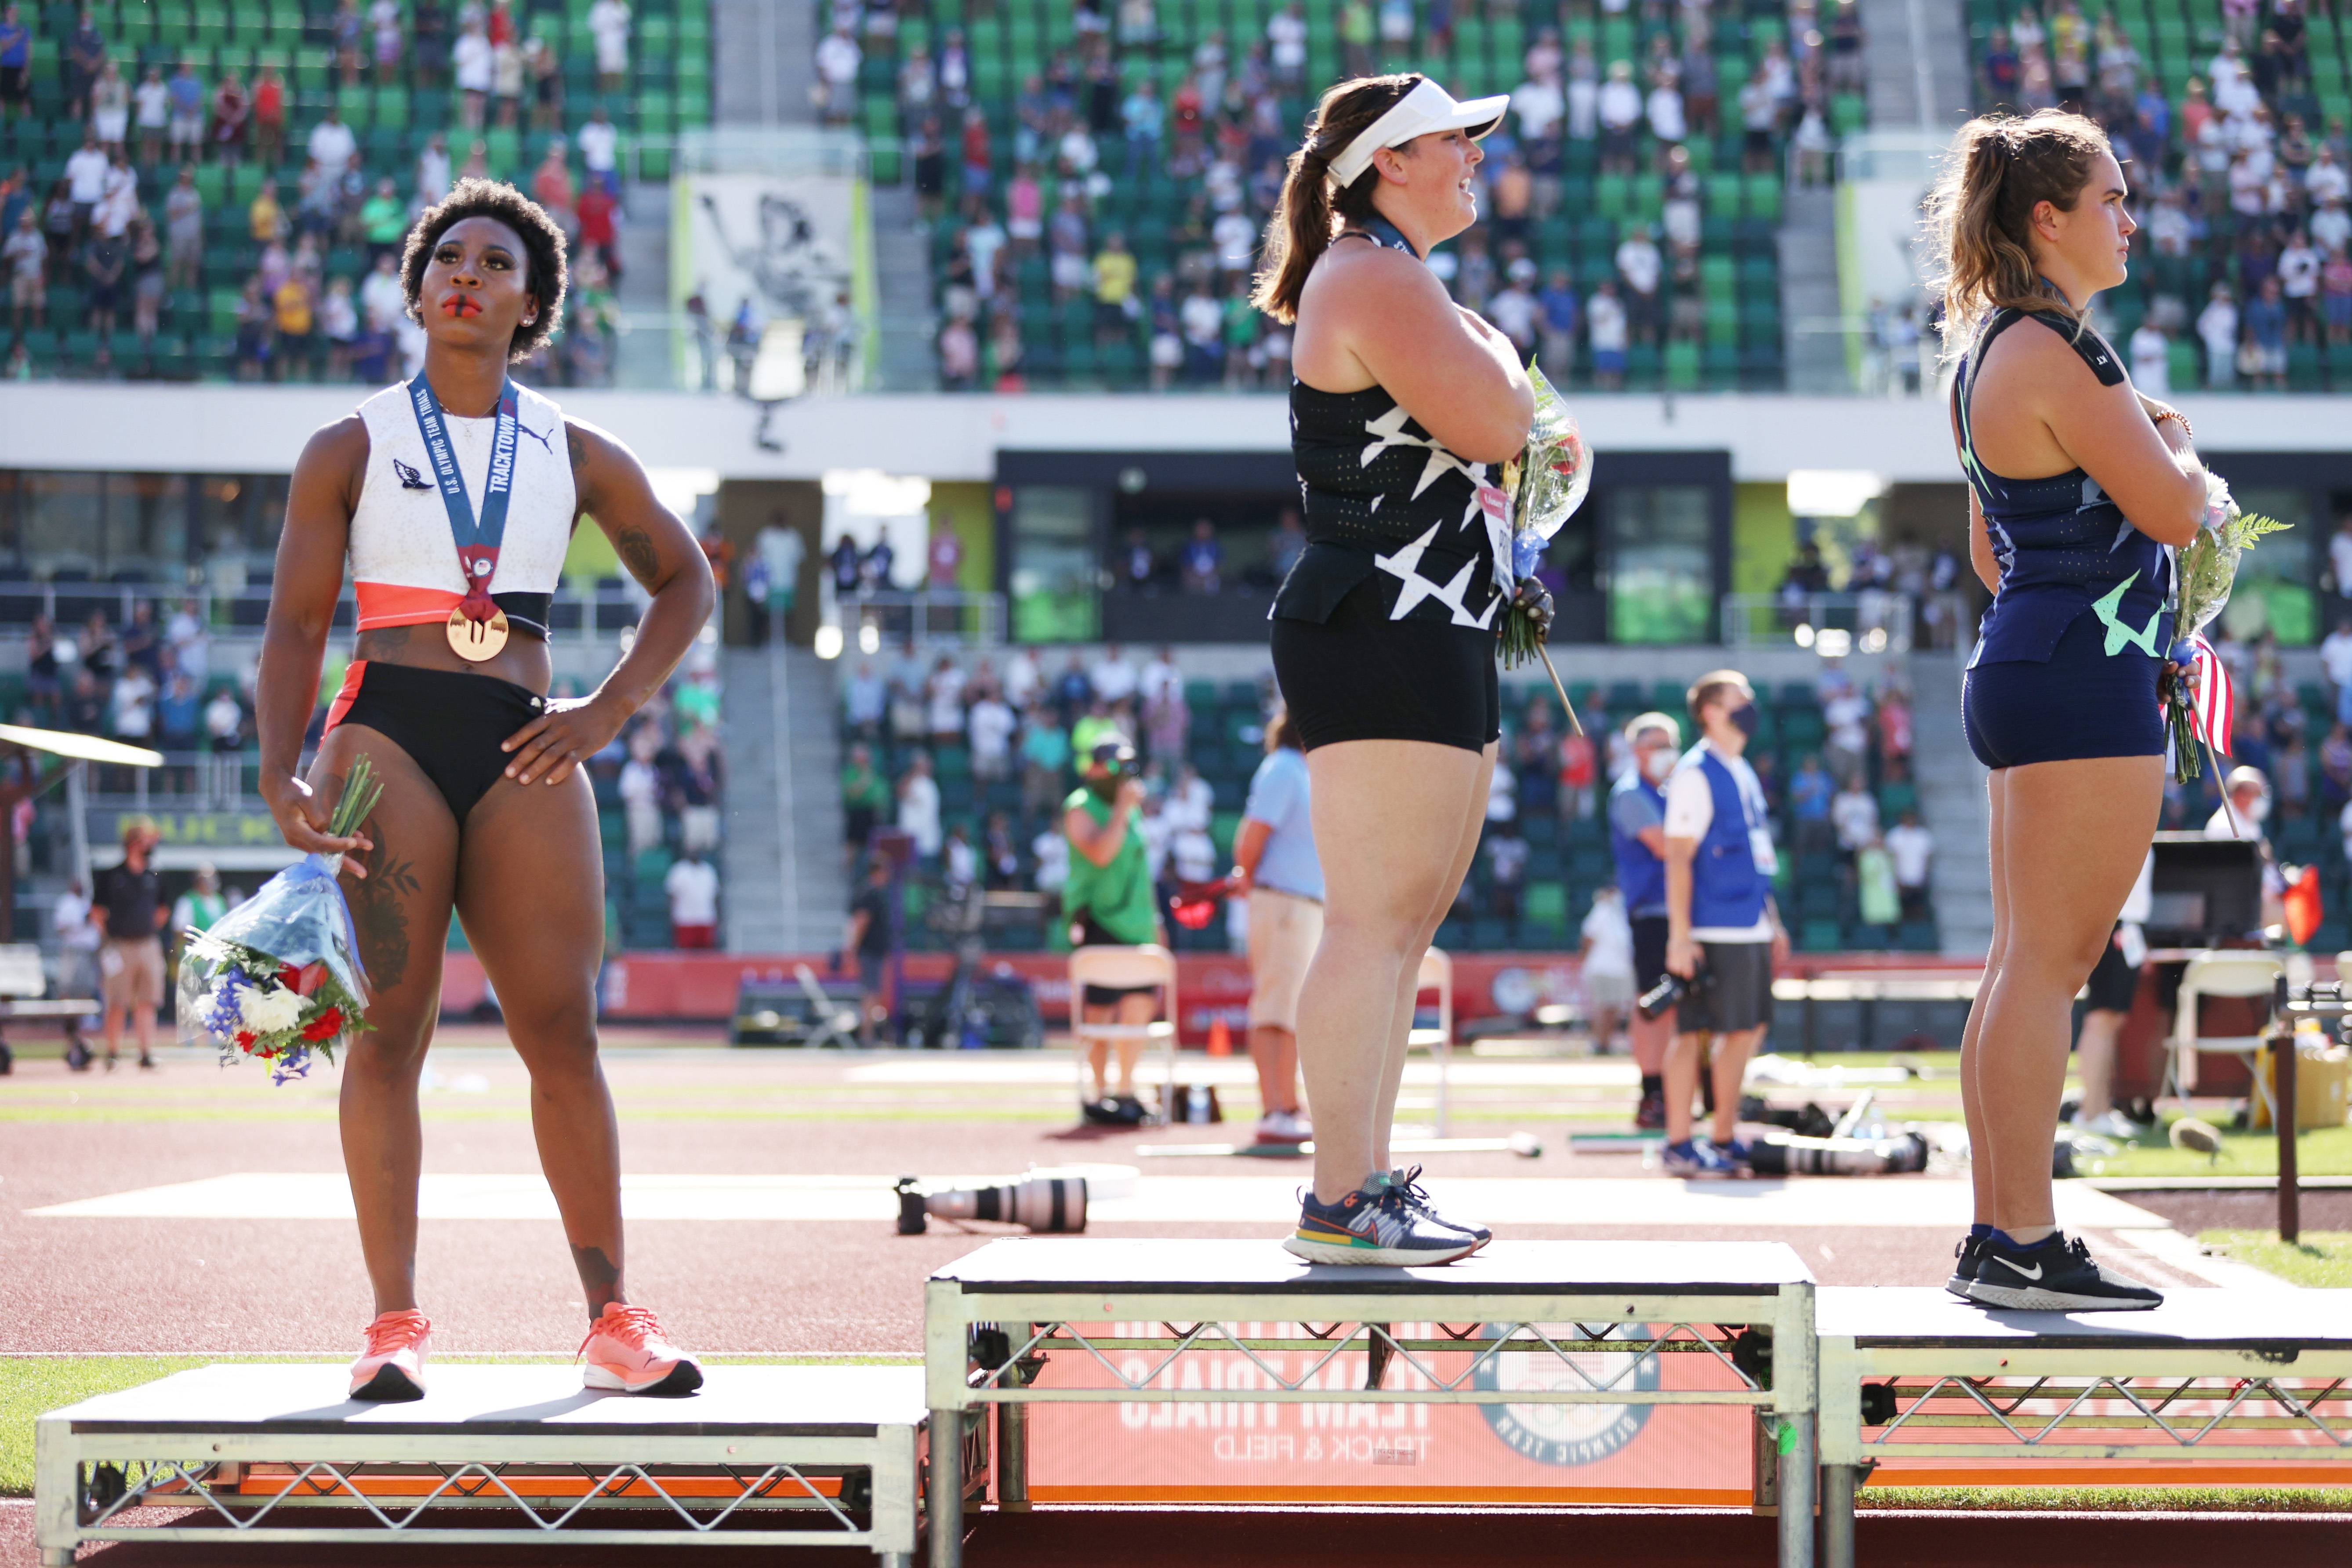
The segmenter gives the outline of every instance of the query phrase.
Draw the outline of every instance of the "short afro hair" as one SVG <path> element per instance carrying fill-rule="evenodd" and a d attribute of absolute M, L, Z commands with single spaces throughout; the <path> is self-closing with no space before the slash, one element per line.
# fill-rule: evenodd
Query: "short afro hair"
<path fill-rule="evenodd" d="M 520 238 L 527 255 L 526 288 L 541 300 L 537 321 L 517 328 L 510 343 L 509 363 L 526 360 L 552 337 L 560 325 L 568 282 L 565 237 L 548 212 L 509 184 L 471 177 L 459 180 L 446 196 L 418 217 L 406 237 L 400 273 L 408 315 L 422 321 L 421 292 L 427 265 L 443 235 L 458 222 L 474 217 L 487 217 L 509 226 Z"/>

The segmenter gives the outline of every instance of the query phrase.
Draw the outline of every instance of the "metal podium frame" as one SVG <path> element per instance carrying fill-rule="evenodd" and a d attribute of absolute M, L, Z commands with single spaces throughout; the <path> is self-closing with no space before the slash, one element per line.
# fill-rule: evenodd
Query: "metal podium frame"
<path fill-rule="evenodd" d="M 219 1364 L 47 1414 L 37 1421 L 36 1532 L 44 1568 L 69 1568 L 79 1542 L 117 1541 L 383 1543 L 406 1531 L 435 1543 L 699 1544 L 867 1546 L 885 1568 L 911 1568 L 919 1543 L 924 1417 L 912 1367 L 715 1367 L 711 1383 L 740 1381 L 772 1415 L 751 1419 L 686 1400 L 583 1395 L 570 1367 L 445 1365 L 433 1369 L 434 1402 L 478 1384 L 493 1405 L 512 1398 L 519 1374 L 539 1374 L 538 1405 L 449 1418 L 427 1405 L 338 1404 L 345 1375 L 340 1366 Z M 260 1419 L 208 1393 L 252 1384 L 256 1376 L 298 1374 L 311 1405 Z M 823 1415 L 793 1410 L 794 1373 L 823 1375 L 831 1406 Z M 205 1522 L 143 1527 L 122 1516 L 144 1506 L 195 1509 Z M 667 1528 L 598 1528 L 585 1521 L 614 1510 L 667 1512 Z M 625 1417 L 601 1421 L 598 1404 L 619 1398 Z M 484 1517 L 480 1525 L 446 1522 L 460 1512 Z"/>
<path fill-rule="evenodd" d="M 1811 1568 L 1815 1507 L 1814 1282 L 1794 1253 L 1780 1244 L 1503 1242 L 1449 1267 L 1418 1269 L 1304 1266 L 1270 1242 L 1012 1238 L 997 1240 L 936 1273 L 926 1286 L 927 1394 L 933 1434 L 979 1424 L 986 1456 L 986 1408 L 997 1407 L 992 1468 L 1002 1507 L 1027 1507 L 1027 1411 L 1040 1404 L 1165 1402 L 1709 1405 L 1749 1407 L 1773 1431 L 1782 1568 Z M 978 1489 L 960 1444 L 932 1443 L 929 1485 L 931 1568 L 961 1568 L 964 1500 Z M 1736 1375 L 1736 1388 L 1640 1390 L 1622 1386 L 1625 1371 L 1595 1380 L 1574 1358 L 1600 1352 L 1625 1355 L 1627 1372 L 1654 1352 L 1711 1356 Z M 1266 1385 L 1244 1390 L 1148 1386 L 1192 1351 L 1237 1352 L 1256 1360 Z M 1583 1386 L 1504 1390 L 1475 1387 L 1477 1365 L 1501 1353 L 1556 1355 Z M 1036 1387 L 1032 1380 L 1044 1354 L 1070 1354 L 1108 1373 L 1106 1387 Z M 1367 1385 L 1352 1389 L 1307 1386 L 1336 1360 L 1360 1354 Z M 1282 1380 L 1258 1356 L 1261 1352 L 1306 1352 L 1312 1359 L 1305 1375 Z M 1378 1386 L 1388 1365 L 1416 1365 L 1433 1387 L 1390 1390 Z M 1430 1372 L 1423 1355 L 1470 1352 L 1473 1364 L 1452 1377 Z M 1107 1352 L 1141 1351 L 1154 1359 L 1143 1378 L 1128 1378 Z M 1165 1331 L 1115 1338 L 1087 1325 L 1142 1323 Z M 1413 1331 L 1407 1325 L 1467 1324 L 1472 1337 Z"/>
<path fill-rule="evenodd" d="M 1820 1298 L 1819 1369 L 1824 1568 L 1853 1568 L 1855 1497 L 1860 1483 L 1881 1458 L 2275 1460 L 2352 1463 L 2352 1290 L 2179 1290 L 2154 1311 L 2077 1313 L 1991 1311 L 1935 1288 L 1824 1288 Z M 2214 1441 L 2218 1436 L 2263 1432 L 2301 1435 L 2303 1443 Z M 1908 1441 L 1909 1433 L 1941 1427 L 1970 1434 L 1974 1441 Z"/>

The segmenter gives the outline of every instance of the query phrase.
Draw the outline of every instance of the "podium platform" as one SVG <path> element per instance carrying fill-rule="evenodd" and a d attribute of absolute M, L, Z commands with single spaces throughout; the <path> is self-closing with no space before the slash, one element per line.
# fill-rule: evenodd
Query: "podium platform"
<path fill-rule="evenodd" d="M 1854 1490 L 1869 1468 L 1885 1458 L 2229 1460 L 2352 1463 L 2352 1290 L 2284 1290 L 2251 1296 L 2229 1289 L 2175 1290 L 2154 1311 L 2073 1313 L 1986 1310 L 1935 1288 L 1824 1288 L 1818 1297 L 1821 1447 L 1824 1555 L 1828 1568 L 1852 1568 Z"/>
<path fill-rule="evenodd" d="M 693 1397 L 646 1398 L 583 1390 L 572 1365 L 435 1364 L 426 1399 L 396 1405 L 344 1400 L 345 1370 L 336 1365 L 214 1364 L 47 1414 L 37 1422 L 37 1535 L 45 1568 L 68 1568 L 80 1542 L 222 1542 L 244 1532 L 267 1542 L 382 1542 L 401 1533 L 443 1544 L 555 1539 L 572 1543 L 866 1545 L 890 1568 L 908 1568 L 917 1545 L 925 1413 L 922 1369 L 910 1366 L 718 1366 Z M 205 1519 L 146 1527 L 124 1516 L 142 1508 L 194 1509 Z"/>
<path fill-rule="evenodd" d="M 1027 1410 L 1041 1404 L 1188 1402 L 1710 1405 L 1750 1407 L 1769 1441 L 1759 1441 L 1761 1495 L 1778 1498 L 1781 1563 L 1804 1568 L 1812 1562 L 1815 1468 L 1813 1278 L 1782 1244 L 1499 1241 L 1454 1265 L 1415 1269 L 1305 1265 L 1272 1241 L 1011 1238 L 994 1241 L 932 1275 L 926 1290 L 926 1373 L 932 1434 L 965 1431 L 966 1444 L 932 1443 L 929 1485 L 932 1568 L 960 1568 L 963 1500 L 992 1478 L 1002 1508 L 1028 1506 Z M 1710 1356 L 1730 1375 L 1722 1388 L 1637 1387 L 1630 1373 L 1655 1354 Z M 1257 1363 L 1257 1387 L 1182 1387 L 1175 1371 L 1190 1352 L 1239 1352 Z M 1558 1387 L 1479 1387 L 1477 1368 L 1504 1354 L 1554 1358 Z M 1271 1352 L 1304 1357 L 1305 1372 L 1286 1377 L 1265 1358 Z M 1424 1387 L 1383 1388 L 1389 1371 L 1408 1365 Z M 1596 1354 L 1622 1358 L 1621 1371 L 1588 1371 Z M 1037 1381 L 1049 1357 L 1065 1364 L 1049 1387 Z M 1143 1375 L 1120 1370 L 1139 1352 Z M 992 1442 L 985 1418 L 996 1407 Z"/>

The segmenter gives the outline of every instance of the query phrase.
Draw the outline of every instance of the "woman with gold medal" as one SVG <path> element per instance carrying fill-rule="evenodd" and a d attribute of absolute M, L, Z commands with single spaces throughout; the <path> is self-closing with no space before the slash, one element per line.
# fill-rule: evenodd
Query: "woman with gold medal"
<path fill-rule="evenodd" d="M 264 798 L 290 847 L 346 856 L 343 877 L 373 995 L 370 1025 L 341 1061 L 341 1134 L 376 1314 L 351 1377 L 354 1398 L 420 1398 L 432 1328 L 415 1295 L 416 1204 L 422 1152 L 417 1079 L 440 1008 L 443 937 L 454 909 L 499 997 L 509 1035 L 530 1074 L 533 1130 L 586 1298 L 585 1384 L 633 1393 L 689 1394 L 701 1371 L 625 1292 L 616 1120 L 598 1059 L 594 985 L 604 945 L 604 904 L 596 807 L 583 767 L 661 687 L 712 612 L 713 578 L 689 531 L 655 499 L 642 467 L 626 447 L 507 377 L 558 325 L 566 286 L 563 238 L 546 213 L 509 186 L 468 179 L 420 217 L 407 238 L 402 271 L 408 309 L 427 332 L 425 371 L 312 435 L 295 468 L 277 561 L 257 689 Z M 589 698 L 551 701 L 547 610 L 577 520 L 591 515 L 653 600 L 626 654 Z M 348 556 L 359 603 L 355 654 L 307 781 L 296 774 Z M 377 807 L 349 838 L 325 831 L 344 775 L 363 752 L 385 787 Z"/>

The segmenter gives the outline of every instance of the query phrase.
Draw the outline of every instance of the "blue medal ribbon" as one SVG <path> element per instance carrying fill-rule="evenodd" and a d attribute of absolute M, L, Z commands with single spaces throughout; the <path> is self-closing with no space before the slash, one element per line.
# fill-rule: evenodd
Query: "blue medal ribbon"
<path fill-rule="evenodd" d="M 510 379 L 503 384 L 497 405 L 486 489 L 478 516 L 470 500 L 449 439 L 445 413 L 424 373 L 407 385 L 414 413 L 448 519 L 467 590 L 459 607 L 471 621 L 487 622 L 498 612 L 488 592 L 501 546 L 516 466 L 519 422 L 519 392 Z"/>

